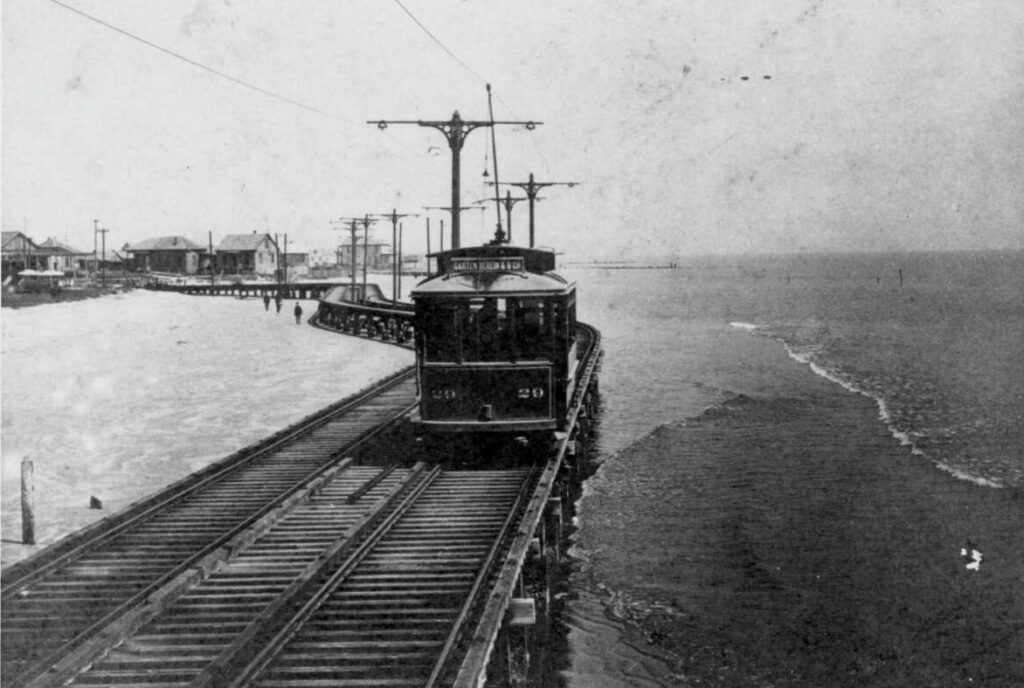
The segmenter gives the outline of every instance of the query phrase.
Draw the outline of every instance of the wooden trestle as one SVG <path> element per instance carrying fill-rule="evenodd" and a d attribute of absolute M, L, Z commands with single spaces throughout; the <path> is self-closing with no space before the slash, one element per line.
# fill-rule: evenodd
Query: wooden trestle
<path fill-rule="evenodd" d="M 375 456 L 375 439 L 387 433 L 402 437 L 399 427 L 415 402 L 413 373 L 410 368 L 236 453 L 10 567 L 2 572 L 2 686 L 275 686 L 479 686 L 495 675 L 507 682 L 516 672 L 494 660 L 495 638 L 515 636 L 509 628 L 545 613 L 544 591 L 524 583 L 524 571 L 556 557 L 564 491 L 573 473 L 577 443 L 586 437 L 596 400 L 601 335 L 583 325 L 586 348 L 568 427 L 528 465 L 489 470 L 447 470 L 429 460 L 410 465 Z M 382 316 L 373 306 L 351 305 L 361 326 L 348 331 L 380 336 L 368 323 Z M 330 314 L 321 325 L 339 329 L 340 320 Z"/>

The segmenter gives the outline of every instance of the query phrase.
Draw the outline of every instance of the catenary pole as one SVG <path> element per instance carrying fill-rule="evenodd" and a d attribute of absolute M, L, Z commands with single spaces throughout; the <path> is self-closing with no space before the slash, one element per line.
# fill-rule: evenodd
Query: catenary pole
<path fill-rule="evenodd" d="M 433 127 L 445 136 L 452 154 L 451 189 L 451 207 L 456 208 L 460 207 L 460 154 L 466 138 L 470 132 L 480 127 L 492 127 L 496 125 L 519 125 L 531 130 L 543 122 L 522 121 L 463 120 L 456 109 L 450 119 L 446 121 L 412 120 L 375 120 L 367 121 L 368 124 L 376 124 L 382 131 L 392 124 L 414 124 L 424 127 Z M 453 250 L 460 247 L 460 230 L 459 213 L 452 212 L 451 243 Z"/>
<path fill-rule="evenodd" d="M 529 246 L 532 248 L 535 244 L 535 237 L 534 204 L 538 199 L 537 195 L 540 189 L 552 186 L 567 186 L 571 188 L 577 186 L 580 182 L 536 182 L 534 179 L 534 174 L 530 172 L 528 181 L 524 182 L 503 182 L 502 184 L 519 187 L 526 193 L 526 196 L 529 200 L 529 229 L 530 233 Z M 487 182 L 488 184 L 497 186 L 496 182 Z"/>

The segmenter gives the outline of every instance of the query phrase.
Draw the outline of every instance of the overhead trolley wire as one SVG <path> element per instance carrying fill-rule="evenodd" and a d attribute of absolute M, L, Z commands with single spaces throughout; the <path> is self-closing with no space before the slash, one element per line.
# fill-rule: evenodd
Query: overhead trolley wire
<path fill-rule="evenodd" d="M 229 81 L 262 94 L 311 112 L 337 120 L 355 127 L 355 123 L 340 116 L 306 104 L 235 77 L 150 41 L 63 2 L 59 0 L 50 0 L 54 4 L 129 38 Z"/>
<path fill-rule="evenodd" d="M 469 66 L 451 50 L 438 38 L 405 6 L 401 0 L 393 0 L 409 18 L 427 34 L 431 39 L 435 43 L 456 62 L 469 73 L 486 85 L 491 83 Z M 546 167 L 550 168 L 546 156 L 531 138 L 531 143 L 540 156 Z M 516 119 L 521 119 L 501 96 L 497 93 L 497 98 L 509 111 Z"/>
<path fill-rule="evenodd" d="M 470 67 L 456 55 L 442 42 L 399 0 L 393 0 L 402 10 L 407 15 L 443 50 L 454 60 L 468 72 L 484 83 L 489 83 L 486 79 Z"/>

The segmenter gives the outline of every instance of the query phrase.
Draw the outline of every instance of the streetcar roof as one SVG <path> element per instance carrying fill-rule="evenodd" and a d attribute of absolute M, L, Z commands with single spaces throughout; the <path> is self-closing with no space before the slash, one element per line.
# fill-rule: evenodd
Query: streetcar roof
<path fill-rule="evenodd" d="M 566 293 L 574 289 L 575 283 L 571 283 L 555 273 L 505 272 L 493 272 L 471 273 L 467 272 L 435 276 L 419 284 L 411 293 L 412 298 L 447 296 L 508 296 L 517 295 L 521 296 L 538 295 L 547 296 Z"/>
<path fill-rule="evenodd" d="M 514 260 L 522 264 L 522 270 L 533 273 L 547 273 L 555 269 L 555 252 L 549 249 L 524 247 L 507 244 L 464 247 L 429 254 L 437 260 L 438 272 L 448 273 L 461 262 L 477 260 Z"/>

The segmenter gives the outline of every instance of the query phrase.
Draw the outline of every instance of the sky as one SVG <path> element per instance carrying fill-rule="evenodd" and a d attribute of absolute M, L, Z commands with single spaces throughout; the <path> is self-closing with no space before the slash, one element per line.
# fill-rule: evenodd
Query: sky
<path fill-rule="evenodd" d="M 534 129 L 508 124 L 473 130 L 461 152 L 463 206 L 492 196 L 494 144 L 500 181 L 575 182 L 543 189 L 535 209 L 538 245 L 555 247 L 568 260 L 611 260 L 727 253 L 1013 249 L 1024 248 L 1024 4 L 1017 0 L 946 2 L 918 0 L 689 0 L 489 0 L 246 0 L 4 0 L 2 22 L 2 225 L 42 241 L 50 236 L 92 251 L 94 219 L 107 230 L 107 248 L 159 236 L 182 235 L 203 244 L 232 233 L 287 233 L 290 242 L 329 250 L 344 238 L 338 218 L 390 212 L 421 214 L 403 219 L 406 252 L 424 251 L 428 216 L 436 250 L 442 212 L 422 208 L 450 205 L 451 153 L 444 135 L 429 127 L 395 124 L 382 131 L 366 120 L 448 120 L 456 109 L 467 120 L 489 119 L 486 83 L 492 84 L 495 120 L 543 122 Z M 462 244 L 475 244 L 494 235 L 494 202 L 463 215 Z M 526 244 L 528 209 L 523 201 L 512 209 L 512 242 Z M 390 223 L 381 222 L 372 237 L 390 242 Z"/>

